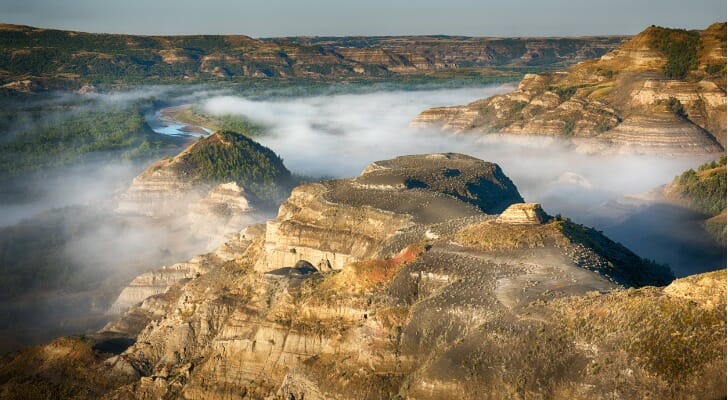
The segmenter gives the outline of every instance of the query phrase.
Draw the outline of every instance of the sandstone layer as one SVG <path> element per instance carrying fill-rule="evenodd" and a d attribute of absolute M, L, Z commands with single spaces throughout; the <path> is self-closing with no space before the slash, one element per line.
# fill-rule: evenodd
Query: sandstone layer
<path fill-rule="evenodd" d="M 263 220 L 280 196 L 288 192 L 291 184 L 290 173 L 272 151 L 241 135 L 231 132 L 214 133 L 194 143 L 175 157 L 157 161 L 135 178 L 129 188 L 120 195 L 117 209 L 118 213 L 141 215 L 157 219 L 162 223 L 172 224 L 179 229 L 184 229 L 199 239 L 208 243 L 208 252 L 218 246 L 225 235 L 237 232 L 243 227 Z"/>
<path fill-rule="evenodd" d="M 598 59 L 585 61 L 562 71 L 526 75 L 515 91 L 459 106 L 434 108 L 423 112 L 411 123 L 416 126 L 439 126 L 446 131 L 485 133 L 529 134 L 592 139 L 611 146 L 623 146 L 638 152 L 677 154 L 702 154 L 723 152 L 726 144 L 726 92 L 725 75 L 726 23 L 712 25 L 695 37 L 683 31 L 652 27 Z M 695 61 L 684 76 L 674 76 L 673 67 L 674 60 L 660 49 L 664 40 L 681 43 L 695 39 L 695 43 L 684 52 L 695 51 Z"/>
<path fill-rule="evenodd" d="M 530 225 L 536 225 L 541 224 L 547 221 L 548 217 L 541 207 L 539 203 L 518 203 L 510 206 L 502 213 L 498 217 L 496 221 L 500 223 L 512 224 L 517 225 L 521 224 Z"/>
<path fill-rule="evenodd" d="M 249 78 L 270 79 L 311 78 L 327 80 L 385 78 L 406 74 L 457 76 L 479 75 L 509 77 L 517 75 L 511 71 L 494 69 L 502 66 L 515 67 L 564 66 L 604 54 L 626 39 L 618 36 L 567 38 L 485 38 L 442 36 L 357 37 L 301 37 L 258 39 L 240 35 L 196 36 L 145 36 L 93 34 L 0 24 L 0 38 L 4 44 L 3 50 L 8 56 L 0 64 L 0 89 L 13 92 L 33 92 L 61 87 L 71 87 L 81 91 L 94 91 L 92 84 L 101 78 L 134 84 L 167 82 L 171 83 Z M 50 60 L 52 67 L 35 61 L 39 59 Z"/>
<path fill-rule="evenodd" d="M 0 369 L 0 394 L 46 393 L 59 386 L 69 397 L 123 399 L 198 398 L 372 399 L 395 398 L 430 399 L 457 398 L 707 398 L 719 397 L 725 388 L 725 270 L 679 280 L 666 289 L 647 287 L 625 290 L 620 287 L 668 283 L 666 272 L 592 230 L 559 218 L 541 219 L 535 205 L 511 206 L 523 200 L 497 166 L 458 154 L 403 157 L 371 164 L 359 178 L 318 183 L 297 188 L 273 223 L 232 239 L 227 246 L 228 262 L 211 254 L 209 271 L 183 280 L 150 297 L 89 339 L 62 339 L 9 357 Z M 315 267 L 316 260 L 277 259 L 296 240 L 304 240 L 314 256 L 334 250 L 350 257 L 334 269 Z M 528 225 L 520 217 L 509 223 L 515 209 L 526 213 Z M 348 222 L 356 209 L 363 214 L 354 224 Z M 297 228 L 287 234 L 279 228 L 289 223 Z M 401 203 L 410 195 L 418 201 Z M 279 230 L 271 237 L 270 226 Z"/>

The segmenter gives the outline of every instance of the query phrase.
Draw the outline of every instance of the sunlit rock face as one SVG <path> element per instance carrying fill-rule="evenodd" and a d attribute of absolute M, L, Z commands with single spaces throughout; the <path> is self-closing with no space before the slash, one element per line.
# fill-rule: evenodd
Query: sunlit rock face
<path fill-rule="evenodd" d="M 537 203 L 518 203 L 510 206 L 502 213 L 498 217 L 495 221 L 502 223 L 520 225 L 536 225 L 541 224 L 547 221 L 548 217 L 541 207 L 541 205 Z"/>
<path fill-rule="evenodd" d="M 61 374 L 64 387 L 75 389 L 80 398 L 95 396 L 117 399 L 158 398 L 222 399 L 241 398 L 329 399 L 443 398 L 605 398 L 720 397 L 725 385 L 725 270 L 680 280 L 665 289 L 651 287 L 626 289 L 622 287 L 669 283 L 662 270 L 597 232 L 562 218 L 548 218 L 536 203 L 526 203 L 497 165 L 458 154 L 437 154 L 400 157 L 370 164 L 358 178 L 303 185 L 295 189 L 272 222 L 248 228 L 213 253 L 189 261 L 173 273 L 200 272 L 177 281 L 163 279 L 164 269 L 137 279 L 138 286 L 168 285 L 165 291 L 147 298 L 89 339 L 97 349 L 116 345 L 114 353 L 91 352 L 90 344 L 76 339 L 56 342 L 35 353 L 20 353 L 0 368 L 0 376 L 10 376 L 0 387 L 7 394 L 19 388 L 16 382 L 29 382 L 20 363 L 50 365 L 30 379 L 41 388 Z M 615 374 L 620 376 L 620 386 L 614 387 Z M 328 264 L 318 263 L 326 255 Z"/>
<path fill-rule="evenodd" d="M 669 58 L 656 48 L 655 40 L 660 34 L 659 28 L 649 28 L 616 49 L 595 60 L 584 61 L 563 71 L 526 75 L 515 91 L 459 106 L 434 108 L 423 112 L 411 123 L 415 126 L 438 126 L 447 131 L 456 132 L 525 134 L 546 135 L 580 139 L 590 139 L 609 146 L 601 148 L 619 147 L 632 152 L 674 155 L 679 154 L 709 154 L 723 152 L 726 142 L 726 106 L 725 75 L 708 72 L 715 66 L 725 65 L 725 24 L 713 24 L 701 33 L 696 50 L 699 62 L 683 79 L 668 78 L 663 72 Z"/>
<path fill-rule="evenodd" d="M 255 266 L 262 271 L 293 265 L 297 260 L 307 260 L 322 270 L 339 269 L 351 262 L 373 257 L 377 252 L 381 243 L 399 231 L 418 223 L 434 223 L 477 215 L 483 212 L 498 213 L 512 203 L 523 201 L 513 183 L 505 176 L 497 165 L 459 154 L 434 154 L 419 156 L 408 156 L 373 163 L 365 168 L 361 176 L 355 179 L 332 181 L 307 185 L 296 188 L 289 199 L 281 206 L 278 217 L 267 223 L 264 255 Z"/>

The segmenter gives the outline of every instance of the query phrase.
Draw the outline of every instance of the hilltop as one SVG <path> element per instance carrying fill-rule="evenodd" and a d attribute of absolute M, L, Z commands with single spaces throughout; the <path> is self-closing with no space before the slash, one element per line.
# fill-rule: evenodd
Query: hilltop
<path fill-rule="evenodd" d="M 0 58 L 0 87 L 10 91 L 36 91 L 59 87 L 85 90 L 94 90 L 87 84 L 184 83 L 220 81 L 235 82 L 263 79 L 326 81 L 410 78 L 415 75 L 425 79 L 462 77 L 469 79 L 485 76 L 511 80 L 520 75 L 512 70 L 569 65 L 582 60 L 602 55 L 624 41 L 624 37 L 545 38 L 480 38 L 439 36 L 370 38 L 356 37 L 326 38 L 293 38 L 257 39 L 242 35 L 144 36 L 74 32 L 5 24 L 0 26 L 0 51 L 9 56 Z"/>
<path fill-rule="evenodd" d="M 595 143 L 620 145 L 641 151 L 669 153 L 715 153 L 723 151 L 726 141 L 726 23 L 716 23 L 701 31 L 689 31 L 652 26 L 610 52 L 597 59 L 584 61 L 564 70 L 526 75 L 515 91 L 481 100 L 462 106 L 434 108 L 421 113 L 412 124 L 421 126 L 436 125 L 455 132 L 526 134 L 548 135 L 577 139 L 598 139 Z"/>
<path fill-rule="evenodd" d="M 124 287 L 138 274 L 160 264 L 172 265 L 196 255 L 211 251 L 245 226 L 265 220 L 290 192 L 293 182 L 290 172 L 274 152 L 236 132 L 222 131 L 192 143 L 181 153 L 154 163 L 138 175 L 126 190 L 88 204 L 49 210 L 15 225 L 0 228 L 0 314 L 4 316 L 0 328 L 0 352 L 45 340 L 64 333 L 96 329 L 109 319 L 107 311 Z M 133 304 L 139 292 L 127 292 L 115 307 Z"/>
<path fill-rule="evenodd" d="M 257 200 L 274 204 L 285 196 L 286 188 L 292 181 L 290 173 L 283 164 L 282 160 L 272 151 L 240 133 L 229 131 L 221 131 L 197 140 L 177 155 L 155 162 L 135 178 L 131 186 L 121 197 L 120 209 L 150 206 L 157 207 L 167 213 L 173 213 L 180 206 L 186 207 L 193 192 L 201 191 L 205 192 L 217 184 L 233 182 L 243 187 Z M 150 203 L 143 199 L 137 199 L 138 196 L 154 198 L 156 202 Z M 162 202 L 161 197 L 170 197 Z"/>
<path fill-rule="evenodd" d="M 137 288 L 156 283 L 154 295 L 138 301 L 128 312 L 96 334 L 80 338 L 65 338 L 6 357 L 0 368 L 0 389 L 5 396 L 42 396 L 52 392 L 71 398 L 251 398 L 281 397 L 291 399 L 358 398 L 528 398 L 540 396 L 558 398 L 717 398 L 725 391 L 725 270 L 684 278 L 660 288 L 672 280 L 668 270 L 646 261 L 594 230 L 546 214 L 537 203 L 524 203 L 516 188 L 497 165 L 463 155 L 447 153 L 401 157 L 372 163 L 357 178 L 318 182 L 297 187 L 279 209 L 278 216 L 265 224 L 248 227 L 215 252 L 134 280 Z"/>

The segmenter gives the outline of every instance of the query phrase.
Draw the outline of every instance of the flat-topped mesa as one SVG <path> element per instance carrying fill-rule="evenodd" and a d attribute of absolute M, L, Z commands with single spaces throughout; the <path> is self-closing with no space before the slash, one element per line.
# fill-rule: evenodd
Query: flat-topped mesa
<path fill-rule="evenodd" d="M 517 225 L 539 225 L 548 221 L 549 217 L 543 210 L 539 203 L 517 203 L 510 206 L 497 217 L 496 222 Z"/>
<path fill-rule="evenodd" d="M 463 105 L 433 108 L 422 112 L 412 121 L 411 126 L 433 126 L 455 133 L 499 133 L 555 136 L 600 144 L 602 149 L 624 148 L 630 152 L 668 154 L 710 154 L 723 152 L 726 145 L 726 83 L 725 79 L 726 23 L 712 25 L 701 32 L 651 27 L 599 59 L 585 61 L 564 70 L 525 75 L 516 90 Z M 680 48 L 680 57 L 675 57 L 671 48 Z"/>
<path fill-rule="evenodd" d="M 432 224 L 460 218 L 499 213 L 512 204 L 524 201 L 515 186 L 503 173 L 498 165 L 460 154 L 449 153 L 405 156 L 371 163 L 358 178 L 328 181 L 300 186 L 294 189 L 289 199 L 281 205 L 278 216 L 267 223 L 263 255 L 256 264 L 256 269 L 261 272 L 292 266 L 300 260 L 306 260 L 320 270 L 341 269 L 345 264 L 375 256 L 386 239 L 403 229 L 418 224 Z"/>

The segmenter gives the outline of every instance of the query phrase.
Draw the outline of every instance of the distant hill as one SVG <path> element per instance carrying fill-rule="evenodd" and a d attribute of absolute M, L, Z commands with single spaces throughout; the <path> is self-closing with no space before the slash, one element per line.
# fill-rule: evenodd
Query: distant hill
<path fill-rule="evenodd" d="M 526 75 L 515 91 L 481 100 L 462 106 L 434 108 L 421 113 L 413 123 L 417 125 L 440 125 L 446 130 L 458 132 L 499 132 L 517 134 L 537 134 L 578 138 L 598 138 L 605 143 L 623 145 L 645 150 L 673 153 L 706 153 L 722 151 L 726 143 L 726 23 L 716 23 L 701 31 L 689 31 L 651 26 L 619 47 L 597 59 L 585 61 L 561 71 Z"/>
<path fill-rule="evenodd" d="M 232 80 L 251 78 L 310 79 L 364 79 L 458 71 L 493 76 L 516 76 L 512 71 L 488 69 L 494 67 L 526 68 L 530 67 L 545 68 L 568 65 L 586 59 L 600 56 L 624 41 L 625 37 L 543 38 L 479 38 L 436 36 L 420 37 L 402 37 L 282 38 L 261 40 L 242 35 L 144 36 L 82 33 L 4 24 L 0 26 L 0 51 L 6 56 L 0 57 L 0 86 L 10 90 L 33 91 L 56 87 L 81 88 L 84 84 L 161 83 Z"/>

